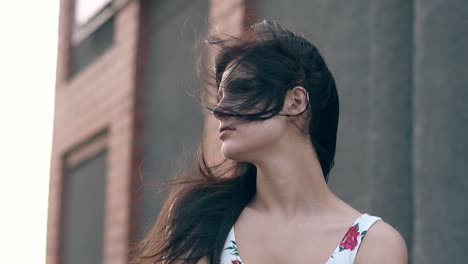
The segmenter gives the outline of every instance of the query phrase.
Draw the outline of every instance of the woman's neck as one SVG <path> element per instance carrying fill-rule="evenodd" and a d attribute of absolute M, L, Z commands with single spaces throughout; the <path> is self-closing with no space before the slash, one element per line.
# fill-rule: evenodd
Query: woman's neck
<path fill-rule="evenodd" d="M 265 159 L 255 163 L 257 170 L 257 190 L 255 195 L 251 202 L 248 206 L 257 211 L 280 218 L 286 222 L 292 221 L 298 217 L 305 217 L 318 214 L 330 210 L 331 204 L 337 198 L 331 191 L 325 181 L 321 167 L 312 146 L 295 146 L 288 143 L 288 147 L 281 145 L 282 151 L 272 152 L 268 155 L 264 155 Z M 278 153 L 276 157 L 272 153 Z M 284 148 L 290 148 L 290 151 Z"/>

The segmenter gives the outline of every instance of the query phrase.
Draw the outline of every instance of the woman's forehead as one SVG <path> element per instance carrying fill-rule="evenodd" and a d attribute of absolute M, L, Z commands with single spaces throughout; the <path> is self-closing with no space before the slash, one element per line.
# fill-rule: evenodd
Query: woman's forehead
<path fill-rule="evenodd" d="M 248 72 L 246 68 L 241 64 L 237 62 L 232 62 L 227 65 L 227 66 L 223 73 L 221 78 L 220 87 L 224 87 L 228 85 L 230 81 L 231 82 L 235 80 L 244 79 L 250 78 L 252 74 Z"/>

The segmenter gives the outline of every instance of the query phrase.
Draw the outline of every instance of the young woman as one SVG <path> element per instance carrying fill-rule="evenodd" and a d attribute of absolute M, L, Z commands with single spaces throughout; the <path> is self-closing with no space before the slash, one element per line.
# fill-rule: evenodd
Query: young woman
<path fill-rule="evenodd" d="M 173 189 L 151 231 L 135 248 L 134 263 L 261 264 L 265 263 L 324 264 L 407 263 L 407 250 L 402 235 L 379 217 L 357 211 L 335 195 L 326 184 L 334 162 L 339 111 L 338 95 L 333 76 L 316 47 L 305 39 L 274 22 L 264 21 L 252 26 L 239 37 L 210 37 L 206 43 L 212 47 L 217 47 L 212 85 L 205 85 L 202 91 L 203 103 L 219 121 L 219 137 L 222 142 L 221 152 L 227 160 L 214 166 L 208 166 L 203 153 L 203 142 L 199 145 L 198 158 L 194 168 L 171 182 Z M 217 93 L 217 101 L 211 106 L 211 88 Z"/>

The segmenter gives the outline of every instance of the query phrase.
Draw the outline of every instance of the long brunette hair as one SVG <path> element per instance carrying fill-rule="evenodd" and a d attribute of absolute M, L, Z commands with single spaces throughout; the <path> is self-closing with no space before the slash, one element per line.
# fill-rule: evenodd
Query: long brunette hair
<path fill-rule="evenodd" d="M 233 116 L 246 122 L 254 120 L 264 120 L 279 114 L 282 108 L 287 91 L 296 86 L 303 86 L 309 94 L 308 119 L 308 134 L 316 152 L 326 181 L 334 163 L 339 112 L 339 101 L 334 79 L 324 60 L 315 46 L 303 37 L 283 27 L 275 22 L 265 20 L 251 26 L 238 37 L 230 36 L 211 35 L 203 42 L 212 52 L 216 49 L 214 65 L 201 60 L 199 66 L 201 79 L 206 81 L 201 90 L 202 106 L 217 115 Z M 132 249 L 132 263 L 176 263 L 181 260 L 185 263 L 194 264 L 203 257 L 207 257 L 209 263 L 219 264 L 224 243 L 231 228 L 244 208 L 256 193 L 256 167 L 253 163 L 227 160 L 213 166 L 208 165 L 203 151 L 204 145 L 203 139 L 198 146 L 197 158 L 193 165 L 175 178 L 166 183 L 173 189 L 164 204 L 157 220 L 152 228 L 143 240 L 136 243 Z M 221 77 L 229 65 L 235 69 L 244 71 L 249 78 L 237 79 L 229 79 L 221 84 Z M 215 95 L 221 86 L 233 95 L 229 107 L 221 107 Z"/>

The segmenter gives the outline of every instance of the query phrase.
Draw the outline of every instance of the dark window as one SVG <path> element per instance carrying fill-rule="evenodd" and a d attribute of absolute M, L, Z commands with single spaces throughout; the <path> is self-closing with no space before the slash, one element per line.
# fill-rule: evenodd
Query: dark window
<path fill-rule="evenodd" d="M 101 55 L 109 48 L 113 45 L 114 29 L 114 21 L 113 17 L 111 17 L 99 27 L 96 31 L 91 34 L 85 39 L 80 42 L 74 46 L 72 46 L 71 53 L 71 76 L 79 72 Z"/>
<path fill-rule="evenodd" d="M 106 165 L 107 151 L 103 150 L 79 163 L 65 168 L 64 174 L 65 178 L 64 183 L 64 191 L 63 195 L 64 201 L 64 226 L 63 263 L 70 264 L 95 263 L 103 263 L 105 208 Z"/>

